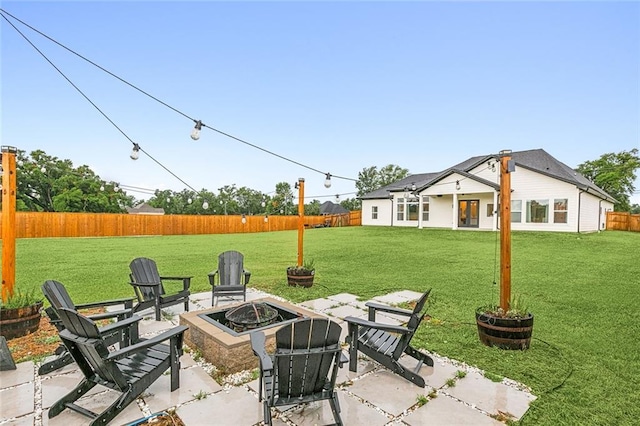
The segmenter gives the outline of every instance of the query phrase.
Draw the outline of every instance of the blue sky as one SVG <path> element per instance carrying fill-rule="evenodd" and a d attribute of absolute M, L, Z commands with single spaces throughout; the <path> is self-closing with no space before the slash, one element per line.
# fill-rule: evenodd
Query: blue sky
<path fill-rule="evenodd" d="M 640 2 L 157 2 L 54 2 L 3 1 L 1 8 L 185 114 L 215 128 L 314 169 L 355 179 L 363 168 L 396 164 L 414 173 L 436 172 L 476 155 L 541 148 L 571 167 L 606 153 L 640 148 Z M 17 23 L 17 27 L 130 138 L 196 190 L 205 188 L 215 192 L 224 185 L 244 186 L 269 193 L 277 183 L 305 178 L 307 198 L 330 199 L 337 193 L 346 198 L 355 196 L 354 181 L 334 179 L 331 189 L 323 188 L 325 176 L 204 128 L 196 143 L 188 137 L 194 124 L 184 116 L 152 100 Z M 131 142 L 125 138 L 2 18 L 1 31 L 1 142 L 29 152 L 40 148 L 48 154 L 92 167 L 102 178 L 141 188 L 182 190 L 186 186 L 147 157 L 130 161 Z M 128 192 L 138 198 L 147 198 L 143 193 Z M 640 204 L 640 192 L 631 199 Z"/>

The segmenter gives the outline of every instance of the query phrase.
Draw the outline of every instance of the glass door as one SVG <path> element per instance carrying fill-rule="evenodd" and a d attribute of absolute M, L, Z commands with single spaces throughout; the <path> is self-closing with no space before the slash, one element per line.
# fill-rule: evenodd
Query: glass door
<path fill-rule="evenodd" d="M 479 227 L 479 200 L 459 200 L 458 217 L 458 227 Z"/>

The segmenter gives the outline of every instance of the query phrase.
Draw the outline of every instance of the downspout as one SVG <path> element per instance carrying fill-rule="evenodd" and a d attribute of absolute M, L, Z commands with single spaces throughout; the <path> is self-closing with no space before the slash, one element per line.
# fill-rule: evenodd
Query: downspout
<path fill-rule="evenodd" d="M 390 219 L 391 221 L 391 225 L 389 226 L 393 226 L 393 211 L 394 201 L 393 194 L 392 196 L 390 193 L 389 198 L 391 202 L 391 215 Z"/>
<path fill-rule="evenodd" d="M 579 189 L 578 204 L 578 208 L 577 227 L 577 232 L 579 235 L 580 231 L 581 211 L 581 196 L 584 191 L 580 190 Z"/>
<path fill-rule="evenodd" d="M 598 224 L 598 232 L 602 231 L 601 230 L 601 225 L 602 209 L 601 204 L 603 200 L 601 198 L 599 201 L 599 207 Z"/>

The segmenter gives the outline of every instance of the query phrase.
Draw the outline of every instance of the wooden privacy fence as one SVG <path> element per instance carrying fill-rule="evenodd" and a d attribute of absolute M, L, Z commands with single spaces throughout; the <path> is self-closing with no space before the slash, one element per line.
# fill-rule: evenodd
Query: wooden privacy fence
<path fill-rule="evenodd" d="M 246 215 L 246 223 L 242 223 L 242 216 L 238 215 L 154 215 L 132 214 L 86 213 L 30 212 L 16 212 L 16 238 L 68 237 L 98 237 L 121 236 L 158 235 L 226 234 L 231 233 L 249 233 L 294 230 L 298 228 L 298 216 L 268 216 L 266 223 L 264 215 Z M 326 226 L 356 226 L 361 225 L 359 211 L 350 214 L 322 216 L 304 216 L 306 227 Z M 353 214 L 358 219 L 350 219 Z"/>
<path fill-rule="evenodd" d="M 620 230 L 627 231 L 640 232 L 640 214 L 631 214 L 628 212 L 607 212 L 606 221 L 606 230 Z"/>

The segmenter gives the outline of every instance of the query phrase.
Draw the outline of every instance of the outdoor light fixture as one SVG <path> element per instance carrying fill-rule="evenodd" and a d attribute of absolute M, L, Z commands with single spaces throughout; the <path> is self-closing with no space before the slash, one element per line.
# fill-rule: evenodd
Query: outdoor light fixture
<path fill-rule="evenodd" d="M 43 165 L 40 170 L 42 173 L 46 173 L 47 170 L 46 169 Z"/>
<path fill-rule="evenodd" d="M 340 197 L 338 193 L 337 195 L 336 193 L 335 198 L 336 203 L 338 203 L 340 199 Z"/>
<path fill-rule="evenodd" d="M 193 201 L 192 198 L 188 198 L 187 201 L 188 204 L 192 204 Z"/>
<path fill-rule="evenodd" d="M 137 160 L 139 157 L 139 150 L 140 148 L 138 144 L 134 142 L 132 151 L 129 157 L 133 160 Z"/>
<path fill-rule="evenodd" d="M 205 211 L 206 210 L 209 208 L 209 203 L 206 201 L 204 201 L 202 205 L 202 207 Z"/>
<path fill-rule="evenodd" d="M 116 185 L 114 187 L 114 192 L 119 192 L 120 188 Z"/>
<path fill-rule="evenodd" d="M 294 187 L 294 189 L 298 189 L 299 187 L 299 186 L 298 182 L 295 182 Z"/>
<path fill-rule="evenodd" d="M 416 186 L 415 183 L 412 182 L 411 189 L 412 192 L 416 190 Z"/>
<path fill-rule="evenodd" d="M 410 197 L 409 189 L 406 185 L 404 188 L 404 198 L 407 199 Z"/>
<path fill-rule="evenodd" d="M 100 191 L 104 191 L 105 189 L 104 185 L 101 185 L 100 190 Z"/>
<path fill-rule="evenodd" d="M 196 124 L 190 135 L 193 140 L 197 140 L 200 138 L 200 134 L 203 123 L 199 120 L 194 120 Z"/>
<path fill-rule="evenodd" d="M 267 223 L 268 221 L 268 216 L 266 213 L 264 217 L 264 222 Z"/>
<path fill-rule="evenodd" d="M 263 199 L 261 203 L 261 206 L 264 208 L 266 205 L 266 203 L 264 199 Z"/>
<path fill-rule="evenodd" d="M 330 188 L 331 186 L 331 175 L 330 173 L 326 173 L 326 178 L 324 184 L 325 188 Z"/>
<path fill-rule="evenodd" d="M 20 167 L 22 167 L 24 163 L 22 160 L 18 160 L 17 165 Z"/>
<path fill-rule="evenodd" d="M 490 161 L 489 160 L 488 165 L 491 169 L 492 172 L 495 172 L 496 171 L 495 162 Z"/>
<path fill-rule="evenodd" d="M 460 190 L 461 187 L 459 182 L 457 179 L 456 184 L 456 190 Z"/>
<path fill-rule="evenodd" d="M 170 203 L 171 201 L 171 200 L 169 197 L 166 199 L 167 203 Z"/>
<path fill-rule="evenodd" d="M 245 214 L 242 214 L 241 222 L 244 224 L 245 224 L 247 220 Z"/>

